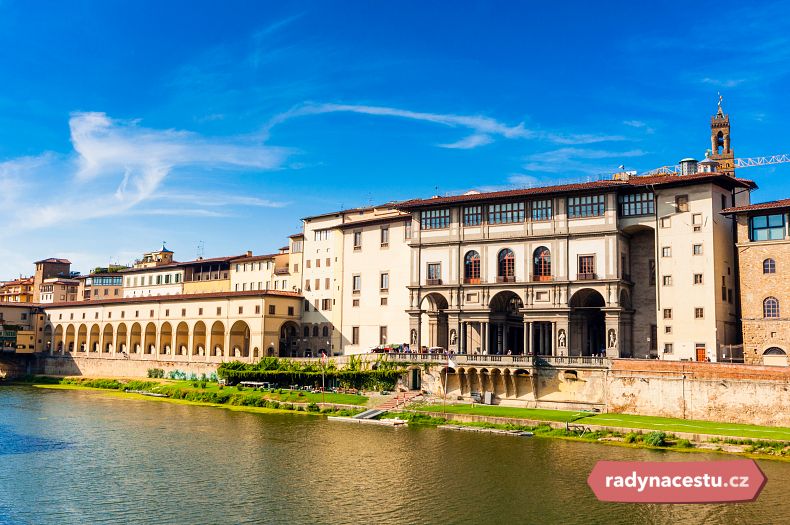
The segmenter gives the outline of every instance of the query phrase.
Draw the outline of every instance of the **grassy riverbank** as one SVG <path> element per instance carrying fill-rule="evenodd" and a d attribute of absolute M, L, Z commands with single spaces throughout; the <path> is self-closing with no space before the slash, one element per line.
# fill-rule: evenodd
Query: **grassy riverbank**
<path fill-rule="evenodd" d="M 484 405 L 458 404 L 444 406 L 437 404 L 411 405 L 412 410 L 431 412 L 440 412 L 520 419 L 539 421 L 566 422 L 582 425 L 594 425 L 640 429 L 647 431 L 677 432 L 713 435 L 745 439 L 786 441 L 790 443 L 790 428 L 706 421 L 612 413 L 603 413 L 599 414 L 574 411 L 553 410 Z"/>
<path fill-rule="evenodd" d="M 229 387 L 203 381 L 141 380 L 121 381 L 114 379 L 70 378 L 53 378 L 36 376 L 19 382 L 42 388 L 102 390 L 128 398 L 163 401 L 206 406 L 217 406 L 238 410 L 277 412 L 298 412 L 328 415 L 352 415 L 361 411 L 368 398 L 360 395 L 324 393 L 325 402 L 322 407 L 322 394 L 281 389 L 261 390 L 239 387 Z M 141 394 L 140 392 L 165 396 L 159 397 Z M 326 405 L 346 405 L 337 407 Z"/>

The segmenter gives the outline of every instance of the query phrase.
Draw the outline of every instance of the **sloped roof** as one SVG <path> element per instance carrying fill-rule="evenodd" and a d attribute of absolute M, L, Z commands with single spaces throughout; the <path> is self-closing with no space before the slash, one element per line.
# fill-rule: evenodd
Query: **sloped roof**
<path fill-rule="evenodd" d="M 753 204 L 742 206 L 729 208 L 722 210 L 721 214 L 732 214 L 757 211 L 768 210 L 790 209 L 790 198 L 779 200 Z"/>

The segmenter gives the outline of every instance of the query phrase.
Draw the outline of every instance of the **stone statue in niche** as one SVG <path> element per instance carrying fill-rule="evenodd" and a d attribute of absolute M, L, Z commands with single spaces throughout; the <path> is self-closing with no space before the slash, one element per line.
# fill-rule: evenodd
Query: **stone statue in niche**
<path fill-rule="evenodd" d="M 616 346 L 617 340 L 616 332 L 613 328 L 608 331 L 608 348 L 612 348 Z"/>
<path fill-rule="evenodd" d="M 417 340 L 417 330 L 413 329 L 411 331 L 411 345 L 417 345 L 418 341 Z"/>
<path fill-rule="evenodd" d="M 450 341 L 450 345 L 456 345 L 457 341 L 457 337 L 456 330 L 452 329 L 450 332 L 449 336 Z"/>
<path fill-rule="evenodd" d="M 566 347 L 567 339 L 566 333 L 564 329 L 560 329 L 558 333 L 558 347 L 562 348 Z"/>

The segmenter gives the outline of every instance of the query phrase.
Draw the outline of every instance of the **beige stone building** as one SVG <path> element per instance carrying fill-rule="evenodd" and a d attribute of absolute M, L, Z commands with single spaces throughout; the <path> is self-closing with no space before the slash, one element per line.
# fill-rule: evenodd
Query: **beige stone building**
<path fill-rule="evenodd" d="M 98 271 L 87 275 L 79 276 L 75 278 L 78 282 L 77 300 L 85 301 L 114 298 L 123 297 L 123 275 L 115 271 Z"/>
<path fill-rule="evenodd" d="M 53 277 L 44 279 L 39 286 L 39 304 L 51 304 L 65 302 L 73 302 L 79 300 L 79 291 L 80 281 L 76 278 Z"/>
<path fill-rule="evenodd" d="M 42 328 L 43 349 L 55 355 L 81 354 L 89 357 L 146 360 L 220 362 L 236 359 L 254 361 L 266 356 L 285 355 L 292 344 L 291 337 L 298 329 L 302 297 L 291 291 L 249 291 L 235 292 L 149 296 L 57 304 L 45 308 L 46 321 Z"/>
<path fill-rule="evenodd" d="M 35 262 L 35 268 L 33 288 L 33 303 L 41 303 L 42 286 L 45 280 L 60 279 L 69 279 L 72 277 L 70 269 L 72 264 L 69 260 L 61 258 L 50 258 L 41 260 Z M 48 302 L 53 302 L 57 300 L 60 294 L 48 298 Z M 48 286 L 46 293 L 54 292 L 54 287 L 50 290 Z M 68 298 L 63 300 L 69 300 Z"/>
<path fill-rule="evenodd" d="M 732 223 L 719 212 L 733 203 L 746 203 L 753 183 L 718 173 L 694 173 L 683 175 L 632 176 L 621 174 L 610 180 L 568 185 L 415 200 L 397 204 L 400 209 L 411 211 L 416 227 L 411 242 L 409 298 L 410 341 L 423 347 L 439 347 L 462 353 L 658 357 L 665 359 L 716 360 L 719 347 L 738 341 L 737 306 L 734 294 L 735 265 Z"/>
<path fill-rule="evenodd" d="M 790 238 L 790 199 L 729 208 L 725 213 L 737 219 L 737 249 L 739 272 L 743 338 L 743 350 L 745 363 L 787 366 L 790 352 L 790 317 L 787 310 L 790 303 Z"/>

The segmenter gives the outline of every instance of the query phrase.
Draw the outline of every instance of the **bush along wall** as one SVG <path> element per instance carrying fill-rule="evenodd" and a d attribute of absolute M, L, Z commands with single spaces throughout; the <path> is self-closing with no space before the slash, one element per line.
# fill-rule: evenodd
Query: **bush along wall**
<path fill-rule="evenodd" d="M 243 381 L 269 382 L 282 386 L 298 385 L 311 387 L 321 385 L 322 375 L 320 368 L 312 363 L 304 366 L 297 362 L 285 360 L 275 360 L 266 357 L 266 362 L 262 361 L 256 364 L 249 364 L 238 362 L 223 363 L 218 369 L 217 373 L 219 377 L 226 380 L 228 384 L 233 385 Z M 354 388 L 362 390 L 389 390 L 394 389 L 399 379 L 405 370 L 401 369 L 352 370 L 329 367 L 325 371 L 325 379 L 327 384 L 338 384 L 345 388 Z"/>

